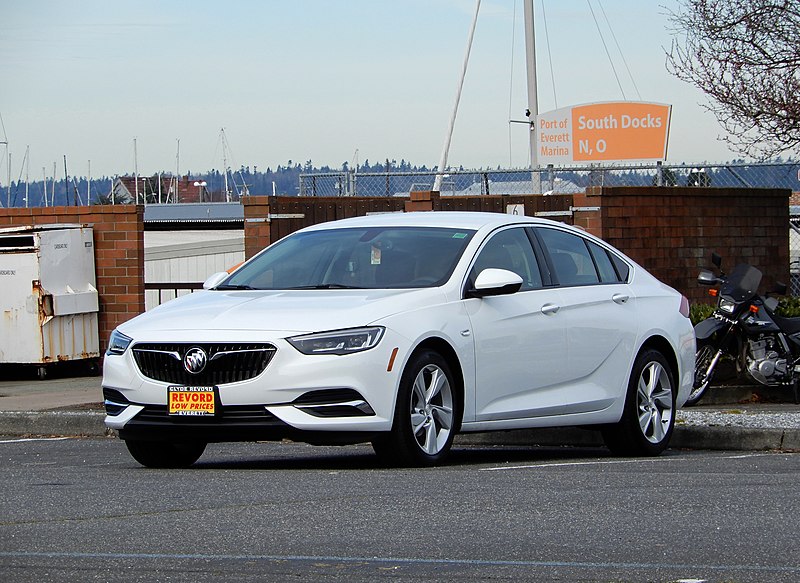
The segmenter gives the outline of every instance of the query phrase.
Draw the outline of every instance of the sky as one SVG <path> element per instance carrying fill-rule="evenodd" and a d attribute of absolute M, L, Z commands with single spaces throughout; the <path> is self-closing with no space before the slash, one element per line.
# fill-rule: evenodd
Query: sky
<path fill-rule="evenodd" d="M 24 0 L 0 0 L 0 141 L 7 141 L 12 160 L 0 159 L 0 185 L 25 176 L 22 163 L 29 146 L 28 170 L 31 180 L 63 174 L 63 156 L 67 157 L 70 175 L 112 176 L 164 172 L 203 172 L 224 167 L 219 130 L 226 130 L 228 165 L 261 169 L 311 160 L 316 166 L 391 159 L 432 167 L 438 163 L 453 106 L 476 0 Z M 540 112 L 583 103 L 629 99 L 673 104 L 667 162 L 722 162 L 737 158 L 718 138 L 723 130 L 703 106 L 705 95 L 666 72 L 665 52 L 672 40 L 665 10 L 677 7 L 677 0 L 535 0 L 537 73 Z M 527 128 L 508 119 L 523 120 L 527 104 L 522 0 L 482 0 L 448 160 L 450 166 L 470 168 L 521 168 L 530 164 Z M 604 35 L 598 32 L 590 5 Z"/>

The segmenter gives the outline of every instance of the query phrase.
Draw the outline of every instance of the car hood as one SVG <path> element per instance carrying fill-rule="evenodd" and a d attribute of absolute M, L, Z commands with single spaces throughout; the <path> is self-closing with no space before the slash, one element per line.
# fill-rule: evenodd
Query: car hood
<path fill-rule="evenodd" d="M 445 296 L 440 288 L 406 290 L 288 290 L 266 291 L 200 291 L 171 301 L 141 315 L 120 326 L 120 331 L 134 338 L 156 332 L 200 330 L 204 331 L 265 330 L 298 333 L 331 330 L 369 325 L 390 315 L 442 302 Z"/>

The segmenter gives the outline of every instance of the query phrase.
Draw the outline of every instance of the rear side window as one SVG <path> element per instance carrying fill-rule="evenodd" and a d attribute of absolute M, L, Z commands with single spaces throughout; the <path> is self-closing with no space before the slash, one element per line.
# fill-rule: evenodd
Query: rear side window
<path fill-rule="evenodd" d="M 621 281 L 611 260 L 607 251 L 592 241 L 586 241 L 599 273 L 601 282 L 606 283 L 616 283 Z"/>
<path fill-rule="evenodd" d="M 615 254 L 608 252 L 614 265 L 618 275 L 621 282 L 627 282 L 629 277 L 630 268 L 628 264 Z"/>
<path fill-rule="evenodd" d="M 583 238 L 560 230 L 541 228 L 537 232 L 550 258 L 558 283 L 563 286 L 595 284 L 600 282 L 595 265 L 588 248 Z"/>

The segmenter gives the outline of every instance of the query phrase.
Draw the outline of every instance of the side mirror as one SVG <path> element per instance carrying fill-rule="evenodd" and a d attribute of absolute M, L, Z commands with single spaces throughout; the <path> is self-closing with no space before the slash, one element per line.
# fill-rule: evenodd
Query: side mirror
<path fill-rule="evenodd" d="M 711 272 L 707 270 L 701 270 L 697 278 L 697 282 L 702 285 L 709 285 L 709 286 L 717 284 L 719 281 L 717 277 Z"/>
<path fill-rule="evenodd" d="M 224 281 L 230 274 L 224 271 L 212 274 L 203 284 L 203 289 L 212 289 Z"/>
<path fill-rule="evenodd" d="M 719 270 L 721 267 L 722 261 L 722 257 L 718 254 L 716 252 L 712 252 L 712 264 L 716 266 Z"/>
<path fill-rule="evenodd" d="M 513 272 L 502 269 L 489 268 L 482 271 L 476 279 L 474 288 L 467 291 L 467 297 L 484 297 L 515 294 L 521 288 L 523 281 L 519 275 Z"/>
<path fill-rule="evenodd" d="M 770 292 L 779 295 L 786 295 L 787 291 L 787 286 L 785 283 L 781 282 L 776 282 L 774 287 L 772 291 Z"/>

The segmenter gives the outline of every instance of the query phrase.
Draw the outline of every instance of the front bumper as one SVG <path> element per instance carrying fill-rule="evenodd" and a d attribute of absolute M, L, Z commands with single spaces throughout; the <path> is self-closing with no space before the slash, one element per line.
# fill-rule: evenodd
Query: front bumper
<path fill-rule="evenodd" d="M 167 415 L 167 383 L 145 377 L 138 367 L 130 349 L 121 355 L 106 356 L 103 383 L 107 410 L 105 426 L 118 431 L 122 439 L 230 441 L 272 440 L 285 438 L 316 443 L 348 443 L 368 441 L 375 433 L 390 431 L 402 363 L 399 357 L 391 368 L 389 364 L 393 349 L 404 350 L 398 339 L 384 338 L 380 346 L 363 352 L 342 356 L 301 354 L 283 340 L 272 341 L 277 349 L 269 364 L 261 374 L 245 381 L 216 385 L 218 404 L 216 415 L 203 417 Z"/>

